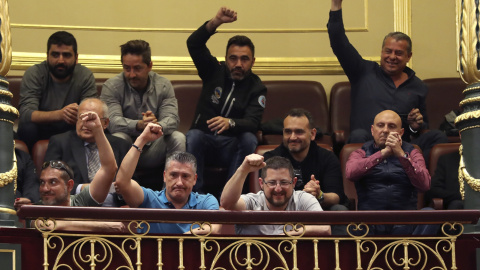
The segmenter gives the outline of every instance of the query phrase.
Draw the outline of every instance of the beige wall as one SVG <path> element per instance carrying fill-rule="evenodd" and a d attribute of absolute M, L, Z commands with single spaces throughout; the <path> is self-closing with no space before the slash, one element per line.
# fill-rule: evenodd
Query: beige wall
<path fill-rule="evenodd" d="M 198 79 L 186 48 L 185 42 L 190 33 L 204 22 L 214 16 L 218 9 L 225 1 L 214 0 L 206 1 L 166 0 L 159 1 L 147 0 L 128 1 L 100 0 L 77 0 L 65 1 L 43 0 L 9 0 L 13 55 L 13 63 L 9 75 L 21 75 L 31 64 L 44 60 L 48 35 L 60 29 L 72 32 L 78 38 L 80 62 L 90 67 L 97 77 L 110 77 L 121 71 L 119 59 L 119 45 L 130 39 L 143 39 L 149 41 L 152 47 L 155 70 L 170 79 Z M 347 80 L 330 48 L 326 28 L 331 1 L 243 0 L 229 3 L 230 7 L 238 11 L 238 21 L 221 27 L 219 33 L 212 37 L 208 44 L 213 54 L 221 59 L 224 55 L 226 42 L 230 36 L 238 33 L 248 35 L 255 42 L 257 60 L 254 70 L 264 80 L 315 80 L 321 82 L 328 93 L 335 82 Z M 411 20 L 411 35 L 413 42 L 412 67 L 422 79 L 436 77 L 456 77 L 455 12 L 455 2 L 450 0 L 430 0 L 414 1 L 404 0 L 344 0 L 344 18 L 349 38 L 363 56 L 378 61 L 383 37 L 387 33 L 395 29 L 395 24 Z M 405 3 L 411 7 L 411 16 L 398 15 L 399 7 Z"/>

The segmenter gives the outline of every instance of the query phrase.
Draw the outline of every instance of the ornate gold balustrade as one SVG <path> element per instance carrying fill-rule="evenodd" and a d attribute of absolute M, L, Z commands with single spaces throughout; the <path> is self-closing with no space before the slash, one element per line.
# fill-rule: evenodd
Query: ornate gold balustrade
<path fill-rule="evenodd" d="M 335 212 L 281 212 L 181 210 L 159 209 L 134 209 L 26 206 L 18 212 L 19 217 L 31 219 L 44 218 L 52 223 L 57 220 L 110 221 L 126 221 L 134 225 L 141 224 L 146 225 L 152 222 L 187 223 L 195 222 L 207 226 L 211 224 L 222 224 L 228 228 L 235 224 L 291 224 L 300 227 L 312 224 L 346 224 L 352 228 L 369 224 L 442 224 L 445 233 L 440 236 L 423 237 L 409 236 L 340 236 L 316 237 L 294 236 L 236 236 L 232 234 L 190 235 L 165 235 L 129 233 L 123 234 L 115 234 L 108 231 L 93 233 L 84 233 L 52 230 L 37 232 L 41 237 L 31 236 L 32 242 L 27 245 L 35 246 L 35 241 L 43 246 L 43 252 L 36 250 L 43 255 L 43 269 L 225 269 L 440 269 L 473 269 L 475 248 L 480 246 L 478 239 L 473 235 L 462 235 L 464 223 L 476 224 L 480 216 L 480 210 L 436 211 L 357 211 Z M 460 233 L 453 235 L 445 232 L 452 224 L 460 227 Z M 33 234 L 34 229 L 30 229 L 28 233 Z"/>

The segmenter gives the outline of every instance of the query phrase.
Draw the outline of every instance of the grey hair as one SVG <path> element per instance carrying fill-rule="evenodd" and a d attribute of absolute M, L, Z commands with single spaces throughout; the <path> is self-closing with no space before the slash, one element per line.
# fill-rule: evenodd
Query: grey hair
<path fill-rule="evenodd" d="M 195 156 L 187 152 L 180 151 L 176 151 L 169 155 L 166 160 L 165 167 L 166 171 L 172 161 L 176 161 L 183 164 L 191 164 L 191 165 L 194 172 L 195 174 L 197 170 L 197 162 Z"/>

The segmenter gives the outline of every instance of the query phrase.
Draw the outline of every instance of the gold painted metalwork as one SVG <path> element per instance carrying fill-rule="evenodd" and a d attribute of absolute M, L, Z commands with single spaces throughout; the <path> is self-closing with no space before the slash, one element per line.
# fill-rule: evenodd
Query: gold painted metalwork
<path fill-rule="evenodd" d="M 460 102 L 460 106 L 462 106 L 462 107 L 466 104 L 471 103 L 478 102 L 480 101 L 480 97 L 471 97 L 473 98 L 468 98 L 464 99 Z"/>
<path fill-rule="evenodd" d="M 287 235 L 281 236 L 249 237 L 241 236 L 226 236 L 211 234 L 195 234 L 192 225 L 189 234 L 180 236 L 139 234 L 134 231 L 124 235 L 80 234 L 54 231 L 51 226 L 46 230 L 40 226 L 36 229 L 42 232 L 44 240 L 44 269 L 56 269 L 61 268 L 74 269 L 65 262 L 71 260 L 78 269 L 113 269 L 115 262 L 115 269 L 142 269 L 143 260 L 156 261 L 157 269 L 186 269 L 185 261 L 195 254 L 200 258 L 195 269 L 282 269 L 300 269 L 298 263 L 298 246 L 301 241 L 303 247 L 314 251 L 311 264 L 307 268 L 319 270 L 320 261 L 325 259 L 318 247 L 319 243 L 333 242 L 335 251 L 335 270 L 342 270 L 342 260 L 352 261 L 352 254 L 341 255 L 342 242 L 351 241 L 356 243 L 355 257 L 358 269 L 380 269 L 375 265 L 382 264 L 387 265 L 388 269 L 423 269 L 427 263 L 436 265 L 428 269 L 456 269 L 455 246 L 456 238 L 463 233 L 463 225 L 459 223 L 446 223 L 442 225 L 443 236 L 421 237 L 368 237 L 368 224 L 348 224 L 349 228 L 365 229 L 366 234 L 359 236 L 318 237 L 292 236 Z M 165 240 L 175 240 L 178 246 L 178 265 L 172 260 L 164 262 Z M 157 241 L 157 252 L 149 251 L 147 257 L 142 257 L 143 240 L 152 239 Z M 193 240 L 201 244 L 199 250 L 188 248 Z M 207 222 L 193 222 L 201 226 L 212 226 Z M 284 224 L 285 232 L 288 232 L 287 227 L 292 227 L 292 224 Z M 294 227 L 305 228 L 304 224 L 295 224 Z M 130 223 L 147 225 L 145 221 Z M 44 219 L 36 219 L 39 223 L 48 222 Z M 430 241 L 430 245 L 423 243 L 424 239 Z M 452 263 L 448 268 L 445 260 Z M 169 245 L 170 253 L 173 246 Z M 47 220 L 54 223 L 54 219 Z M 157 258 L 150 258 L 156 254 Z M 55 258 L 51 262 L 48 258 Z M 452 233 L 453 228 L 458 229 Z"/>
<path fill-rule="evenodd" d="M 7 0 L 0 0 L 0 18 L 1 22 L 0 29 L 0 33 L 2 37 L 2 41 L 0 45 L 0 49 L 2 54 L 2 59 L 0 65 L 0 75 L 5 77 L 10 69 L 12 58 L 11 40 L 10 23 L 9 13 L 8 2 Z"/>
<path fill-rule="evenodd" d="M 480 72 L 477 68 L 478 56 L 478 50 L 476 46 L 480 41 L 476 27 L 478 26 L 479 22 L 476 15 L 477 8 L 478 8 L 475 0 L 457 0 L 456 9 L 457 7 L 457 24 L 456 22 L 457 30 L 457 35 L 458 39 L 457 44 L 457 68 L 463 81 L 470 84 L 480 81 Z"/>
<path fill-rule="evenodd" d="M 9 113 L 14 114 L 17 116 L 19 115 L 19 111 L 14 107 L 10 105 L 4 104 L 0 104 L 0 109 L 1 111 Z"/>
<path fill-rule="evenodd" d="M 462 200 L 463 200 L 465 196 L 464 181 L 475 191 L 480 193 L 480 179 L 477 179 L 471 176 L 468 172 L 465 166 L 463 159 L 463 145 L 460 145 L 459 151 L 460 155 L 459 176 L 460 192 L 462 196 Z"/>
<path fill-rule="evenodd" d="M 7 208 L 0 207 L 0 212 L 2 212 L 13 215 L 16 215 L 16 211 L 11 209 Z"/>
<path fill-rule="evenodd" d="M 1 173 L 0 174 L 0 188 L 1 188 L 8 185 L 13 182 L 15 183 L 14 193 L 16 190 L 17 170 L 17 162 L 15 153 L 13 150 L 13 162 L 12 167 L 9 171 Z"/>
<path fill-rule="evenodd" d="M 0 90 L 0 95 L 9 96 L 7 97 L 13 98 L 13 94 L 11 92 L 4 90 Z M 0 80 L 0 81 L 4 81 L 2 80 Z"/>

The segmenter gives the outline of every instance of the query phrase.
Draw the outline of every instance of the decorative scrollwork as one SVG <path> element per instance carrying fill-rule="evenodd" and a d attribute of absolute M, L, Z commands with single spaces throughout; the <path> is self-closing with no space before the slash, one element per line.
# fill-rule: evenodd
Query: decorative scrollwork
<path fill-rule="evenodd" d="M 292 237 L 301 237 L 305 234 L 306 230 L 306 226 L 303 224 L 298 223 L 296 224 L 288 223 L 284 225 L 283 230 L 285 235 Z M 298 235 L 299 234 L 295 234 L 299 232 L 302 232 Z"/>
<path fill-rule="evenodd" d="M 468 172 L 466 168 L 465 164 L 463 160 L 463 145 L 460 145 L 459 151 L 460 155 L 460 162 L 458 171 L 459 177 L 460 192 L 463 200 L 465 199 L 465 193 L 464 180 L 475 192 L 480 192 L 480 179 L 477 179 L 471 176 Z"/>
<path fill-rule="evenodd" d="M 128 225 L 128 229 L 131 234 L 138 235 L 147 235 L 150 230 L 150 225 L 148 222 L 144 221 L 131 221 Z M 144 228 L 145 225 L 146 227 L 145 231 L 144 233 L 140 233 L 137 231 L 145 229 Z"/>
<path fill-rule="evenodd" d="M 15 153 L 13 150 L 13 162 L 12 167 L 9 171 L 1 173 L 0 174 L 0 188 L 6 186 L 14 181 L 16 186 L 17 174 L 17 162 Z M 15 185 L 15 189 L 16 191 L 16 187 Z"/>
<path fill-rule="evenodd" d="M 196 236 L 200 236 L 205 237 L 209 236 L 212 232 L 212 224 L 211 224 L 208 222 L 195 222 L 191 224 L 190 229 L 191 234 L 195 235 Z M 198 230 L 192 228 L 196 225 L 199 225 Z M 207 227 L 209 228 L 204 228 Z"/>
<path fill-rule="evenodd" d="M 369 231 L 369 226 L 363 223 L 356 224 L 352 223 L 348 224 L 346 229 L 348 234 L 353 237 L 357 238 L 358 237 L 364 237 L 368 235 Z"/>
<path fill-rule="evenodd" d="M 34 221 L 35 228 L 39 231 L 44 232 L 48 232 L 50 233 L 56 230 L 57 224 L 55 219 L 47 218 L 47 219 L 40 217 Z"/>

